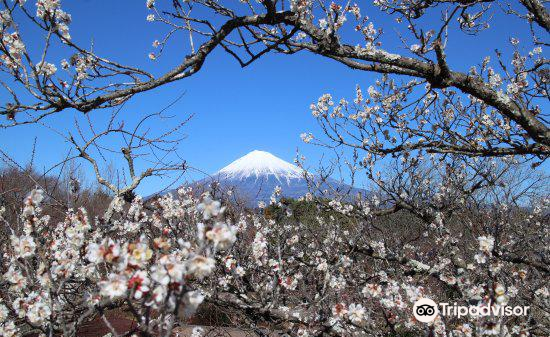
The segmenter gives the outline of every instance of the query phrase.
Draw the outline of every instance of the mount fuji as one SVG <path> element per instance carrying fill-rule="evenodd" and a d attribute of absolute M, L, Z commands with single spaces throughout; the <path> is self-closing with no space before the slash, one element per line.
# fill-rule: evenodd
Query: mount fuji
<path fill-rule="evenodd" d="M 281 196 L 289 198 L 297 198 L 302 197 L 307 193 L 320 194 L 310 191 L 309 183 L 315 185 L 314 190 L 318 191 L 329 190 L 355 193 L 364 191 L 339 182 L 333 179 L 322 182 L 318 177 L 265 151 L 255 150 L 234 161 L 209 177 L 195 182 L 193 185 L 208 188 L 213 183 L 217 183 L 221 189 L 226 191 L 230 190 L 240 198 L 246 200 L 249 205 L 256 206 L 260 201 L 268 202 L 276 186 L 281 187 L 282 191 Z"/>

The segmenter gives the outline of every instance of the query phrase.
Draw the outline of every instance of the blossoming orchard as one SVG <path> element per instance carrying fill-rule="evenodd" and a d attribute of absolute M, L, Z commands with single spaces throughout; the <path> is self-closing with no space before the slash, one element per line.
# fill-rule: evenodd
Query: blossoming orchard
<path fill-rule="evenodd" d="M 245 333 L 257 336 L 373 336 L 517 337 L 550 336 L 550 196 L 547 159 L 550 153 L 548 40 L 550 17 L 546 0 L 389 0 L 361 1 L 289 0 L 151 0 L 127 2 L 148 12 L 139 23 L 156 35 L 147 48 L 123 52 L 143 56 L 144 64 L 128 64 L 96 51 L 95 43 L 79 37 L 69 9 L 79 5 L 59 0 L 0 0 L 0 133 L 15 129 L 37 137 L 51 131 L 70 148 L 56 163 L 46 170 L 34 162 L 36 148 L 33 144 L 31 165 L 19 164 L 10 152 L 19 145 L 2 141 L 0 187 L 0 336 L 85 336 L 85 326 L 104 326 L 107 332 L 93 336 L 207 336 L 218 318 L 224 334 Z M 137 120 L 122 108 L 139 97 L 185 83 L 192 85 L 217 51 L 227 61 L 245 67 L 304 54 L 353 69 L 358 77 L 348 96 L 322 91 L 297 108 L 308 114 L 312 129 L 292 136 L 302 140 L 300 145 L 334 153 L 334 159 L 313 173 L 303 155 L 295 159 L 309 190 L 298 198 L 284 197 L 291 180 L 279 179 L 269 198 L 252 205 L 219 184 L 172 184 L 165 190 L 141 196 L 136 191 L 150 179 L 177 177 L 191 168 L 176 151 L 186 141 L 182 131 L 190 118 L 168 115 L 163 107 Z M 425 298 L 452 306 L 529 307 L 519 315 L 438 315 L 426 324 L 413 316 L 414 303 Z M 473 64 L 455 64 L 463 42 L 489 33 L 506 37 Z M 334 172 L 345 172 L 347 184 L 334 188 Z M 340 188 L 359 180 L 368 182 L 368 189 Z M 80 16 L 78 24 L 97 25 L 99 18 Z M 506 31 L 494 32 L 493 25 L 511 20 Z M 218 156 L 206 146 L 198 150 L 211 160 Z M 330 82 L 332 78 L 319 76 L 314 80 Z M 84 185 L 81 171 L 93 184 Z M 107 13 L 111 2 L 100 2 Z M 382 20 L 393 28 L 382 29 Z M 122 328 L 120 320 L 132 322 Z"/>

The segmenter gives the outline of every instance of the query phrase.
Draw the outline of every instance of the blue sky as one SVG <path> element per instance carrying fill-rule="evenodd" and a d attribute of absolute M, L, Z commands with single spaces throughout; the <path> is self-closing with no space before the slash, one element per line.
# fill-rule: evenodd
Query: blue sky
<path fill-rule="evenodd" d="M 268 151 L 290 162 L 298 150 L 314 165 L 323 155 L 330 156 L 324 149 L 304 144 L 300 139 L 299 134 L 307 130 L 319 135 L 319 130 L 308 106 L 324 93 L 330 92 L 336 98 L 352 98 L 357 83 L 366 89 L 378 75 L 352 70 L 331 60 L 304 53 L 291 56 L 279 55 L 268 55 L 244 69 L 219 48 L 207 60 L 201 71 L 192 77 L 134 97 L 125 107 L 122 113 L 128 124 L 134 123 L 143 116 L 167 105 L 184 92 L 185 96 L 170 109 L 168 113 L 180 116 L 195 114 L 184 130 L 187 136 L 178 150 L 189 164 L 211 174 L 241 156 L 255 149 Z M 171 47 L 160 60 L 153 62 L 148 59 L 152 41 L 161 37 L 155 25 L 144 20 L 148 12 L 144 1 L 128 0 L 63 1 L 65 10 L 72 14 L 74 23 L 69 27 L 74 40 L 85 44 L 93 39 L 96 53 L 126 64 L 143 67 L 158 73 L 179 63 L 184 54 L 176 47 Z M 23 127 L 0 130 L 0 147 L 23 165 L 28 160 L 34 140 L 37 136 L 37 156 L 35 160 L 38 167 L 47 167 L 60 160 L 69 148 L 62 138 L 44 127 Z M 485 55 L 494 55 L 495 41 L 501 46 L 507 46 L 509 26 L 521 23 L 516 19 L 497 15 L 491 29 L 475 38 L 456 32 L 451 32 L 451 41 L 447 50 L 450 64 L 456 69 L 467 70 L 471 64 L 478 64 Z M 370 16 L 376 27 L 383 27 L 387 35 L 383 46 L 394 52 L 404 51 L 395 33 L 396 26 L 389 17 L 368 6 L 362 13 Z M 48 124 L 58 129 L 71 128 L 74 112 L 67 111 L 48 120 Z M 146 194 L 153 192 L 166 182 L 151 180 L 140 187 L 140 192 Z M 109 111 L 96 111 L 93 118 L 99 123 L 104 122 Z M 201 177 L 199 173 L 191 172 L 184 177 L 190 180 Z M 527 29 L 518 33 L 519 38 L 527 42 Z M 59 63 L 61 55 L 52 54 L 50 62 Z M 172 45 L 186 42 L 179 36 Z M 426 21 L 439 19 L 432 17 Z"/>

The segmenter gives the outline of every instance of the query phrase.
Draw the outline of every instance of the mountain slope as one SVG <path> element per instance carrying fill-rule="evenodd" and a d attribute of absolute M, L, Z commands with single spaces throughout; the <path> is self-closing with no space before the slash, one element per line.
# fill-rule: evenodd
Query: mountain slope
<path fill-rule="evenodd" d="M 305 172 L 300 168 L 277 157 L 268 152 L 255 150 L 236 160 L 209 177 L 193 183 L 193 185 L 206 186 L 214 182 L 218 183 L 221 189 L 226 190 L 231 190 L 241 198 L 247 200 L 251 206 L 256 206 L 260 201 L 268 202 L 276 186 L 282 187 L 282 196 L 292 198 L 298 198 L 303 196 L 311 190 L 308 185 L 308 181 L 318 186 L 316 190 L 330 190 L 335 189 L 349 191 L 352 193 L 362 192 L 362 190 L 356 189 L 332 179 L 326 182 L 322 182 L 315 176 Z M 305 179 L 307 173 L 309 179 Z"/>

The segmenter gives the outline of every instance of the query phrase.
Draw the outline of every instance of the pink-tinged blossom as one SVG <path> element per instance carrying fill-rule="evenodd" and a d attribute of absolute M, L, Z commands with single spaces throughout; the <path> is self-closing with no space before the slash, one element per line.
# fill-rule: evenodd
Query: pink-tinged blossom
<path fill-rule="evenodd" d="M 0 324 L 0 334 L 1 336 L 10 337 L 16 337 L 20 335 L 19 333 L 19 329 L 16 327 L 15 323 L 11 320 L 7 321 Z"/>
<path fill-rule="evenodd" d="M 197 206 L 197 211 L 203 215 L 203 220 L 208 220 L 213 217 L 216 217 L 224 212 L 224 207 L 221 207 L 221 203 L 219 201 L 215 200 L 213 200 L 208 194 L 203 197 L 203 198 L 202 202 Z"/>
<path fill-rule="evenodd" d="M 199 279 L 202 279 L 207 276 L 211 274 L 214 270 L 215 262 L 212 258 L 199 255 L 197 255 L 188 260 L 187 267 L 188 273 Z"/>
<path fill-rule="evenodd" d="M 138 270 L 132 276 L 128 281 L 128 288 L 133 289 L 134 291 L 134 298 L 138 300 L 142 298 L 146 294 L 150 291 L 150 280 L 148 276 L 146 271 Z"/>
<path fill-rule="evenodd" d="M 220 250 L 225 250 L 231 246 L 236 240 L 236 233 L 237 229 L 235 226 L 231 226 L 224 223 L 216 223 L 211 230 L 207 231 L 205 235 L 207 239 L 211 241 L 216 248 Z"/>
<path fill-rule="evenodd" d="M 492 251 L 494 247 L 494 238 L 490 236 L 480 236 L 478 239 L 479 245 L 479 249 L 483 252 L 487 253 Z"/>
<path fill-rule="evenodd" d="M 184 299 L 183 298 L 184 308 L 184 312 L 185 316 L 189 317 L 190 316 L 195 312 L 204 299 L 204 295 L 199 291 L 192 291 L 187 293 L 186 292 Z"/>
<path fill-rule="evenodd" d="M 348 308 L 348 310 L 347 315 L 351 322 L 352 322 L 359 325 L 363 323 L 366 317 L 366 311 L 365 309 L 362 305 L 358 304 L 350 304 Z"/>
<path fill-rule="evenodd" d="M 100 294 L 105 297 L 111 299 L 119 298 L 125 296 L 128 289 L 128 280 L 125 276 L 121 275 L 114 274 L 110 274 L 107 280 L 99 282 Z"/>
<path fill-rule="evenodd" d="M 30 236 L 27 235 L 18 237 L 16 236 L 11 236 L 11 242 L 14 252 L 18 258 L 25 258 L 32 257 L 35 253 L 36 245 L 33 238 Z"/>

